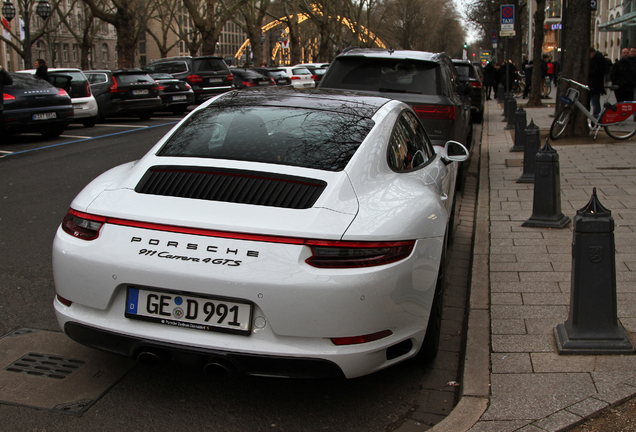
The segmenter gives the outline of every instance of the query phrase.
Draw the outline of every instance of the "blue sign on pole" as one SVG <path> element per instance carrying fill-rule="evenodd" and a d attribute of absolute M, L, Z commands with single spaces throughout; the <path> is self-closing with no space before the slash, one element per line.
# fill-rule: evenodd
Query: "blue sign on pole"
<path fill-rule="evenodd" d="M 514 5 L 501 5 L 501 30 L 514 30 Z"/>
<path fill-rule="evenodd" d="M 497 32 L 496 30 L 492 30 L 491 32 L 492 42 L 494 44 L 498 43 L 497 42 Z"/>

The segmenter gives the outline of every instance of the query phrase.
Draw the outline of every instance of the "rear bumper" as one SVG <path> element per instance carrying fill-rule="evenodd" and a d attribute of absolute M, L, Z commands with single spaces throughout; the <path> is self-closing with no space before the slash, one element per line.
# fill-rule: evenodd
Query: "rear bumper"
<path fill-rule="evenodd" d="M 39 132 L 49 130 L 52 128 L 59 127 L 70 124 L 74 119 L 74 112 L 72 107 L 63 107 L 55 106 L 42 108 L 35 110 L 31 109 L 9 110 L 5 110 L 0 117 L 0 130 L 4 132 L 14 133 L 29 132 Z M 39 113 L 44 113 L 46 112 L 56 112 L 56 118 L 47 120 L 34 120 L 33 115 Z"/>
<path fill-rule="evenodd" d="M 70 338 L 83 345 L 135 359 L 141 352 L 151 352 L 156 353 L 167 360 L 203 366 L 218 359 L 231 364 L 241 375 L 293 378 L 344 378 L 343 373 L 337 365 L 329 361 L 321 359 L 282 357 L 274 356 L 254 355 L 206 349 L 185 347 L 174 344 L 162 343 L 110 332 L 74 322 L 67 322 L 64 326 L 64 331 Z"/>
<path fill-rule="evenodd" d="M 153 98 L 149 98 L 132 100 L 113 100 L 110 109 L 103 113 L 105 115 L 111 115 L 126 114 L 137 115 L 141 113 L 159 108 L 161 105 L 161 98 L 157 96 Z"/>

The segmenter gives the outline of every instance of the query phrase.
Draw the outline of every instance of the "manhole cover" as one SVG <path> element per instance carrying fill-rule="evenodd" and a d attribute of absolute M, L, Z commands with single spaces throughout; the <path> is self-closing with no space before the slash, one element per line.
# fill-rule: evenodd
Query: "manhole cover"
<path fill-rule="evenodd" d="M 76 343 L 62 333 L 31 329 L 20 329 L 0 338 L 0 403 L 38 408 L 78 416 L 82 414 L 118 382 L 135 364 L 132 360 L 88 348 Z"/>

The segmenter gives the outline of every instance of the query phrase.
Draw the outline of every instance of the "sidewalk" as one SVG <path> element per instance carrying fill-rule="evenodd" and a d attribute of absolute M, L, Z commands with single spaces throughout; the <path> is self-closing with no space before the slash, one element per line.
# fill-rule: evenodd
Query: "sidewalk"
<path fill-rule="evenodd" d="M 520 225 L 532 215 L 534 184 L 516 184 L 522 170 L 523 152 L 512 153 L 513 131 L 504 130 L 503 109 L 495 99 L 487 102 L 481 151 L 479 192 L 478 196 L 465 364 L 460 402 L 446 419 L 430 430 L 438 432 L 560 431 L 608 407 L 636 395 L 636 355 L 573 355 L 561 356 L 557 352 L 553 329 L 568 318 L 572 261 L 572 223 L 562 229 L 526 228 Z M 615 222 L 616 268 L 619 318 L 634 342 L 636 339 L 636 140 L 594 142 L 591 137 L 563 143 L 550 142 L 559 155 L 562 212 L 571 218 L 588 202 L 595 186 L 601 203 L 611 211 Z M 543 132 L 549 130 L 554 110 L 553 98 L 549 107 L 527 109 L 527 121 L 533 120 Z M 403 430 L 426 430 L 414 422 Z M 517 99 L 518 104 L 525 104 L 525 100 Z"/>

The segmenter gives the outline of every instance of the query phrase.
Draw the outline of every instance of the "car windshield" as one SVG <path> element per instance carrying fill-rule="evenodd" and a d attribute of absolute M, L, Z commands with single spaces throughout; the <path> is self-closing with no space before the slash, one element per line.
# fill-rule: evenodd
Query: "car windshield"
<path fill-rule="evenodd" d="M 162 80 L 175 79 L 172 75 L 165 73 L 152 73 L 149 75 L 151 75 L 153 79 L 158 80 L 156 79 Z"/>
<path fill-rule="evenodd" d="M 255 71 L 249 70 L 233 70 L 233 72 L 242 77 L 247 78 L 257 78 L 255 79 L 263 78 L 267 78 L 262 75 L 262 74 Z"/>
<path fill-rule="evenodd" d="M 26 74 L 10 73 L 13 80 L 13 84 L 4 86 L 5 89 L 30 89 L 35 88 L 45 89 L 55 88 L 47 81 L 42 79 L 31 75 Z"/>
<path fill-rule="evenodd" d="M 103 73 L 87 73 L 86 75 L 88 79 L 90 84 L 94 84 L 103 83 L 108 81 L 107 75 Z"/>
<path fill-rule="evenodd" d="M 288 78 L 288 77 L 287 73 L 283 70 L 269 70 L 268 73 L 270 77 L 277 78 Z"/>
<path fill-rule="evenodd" d="M 260 162 L 304 167 L 330 171 L 342 171 L 375 123 L 371 119 L 352 114 L 337 112 L 299 108 L 264 106 L 235 106 L 211 105 L 206 109 L 195 112 L 172 136 L 159 152 L 158 156 L 196 157 Z"/>
<path fill-rule="evenodd" d="M 311 75 L 311 72 L 306 68 L 293 68 L 292 70 L 292 74 L 295 75 Z"/>
<path fill-rule="evenodd" d="M 342 57 L 333 62 L 329 69 L 330 71 L 321 82 L 321 87 L 337 89 L 342 89 L 383 92 L 398 92 L 431 95 L 442 94 L 441 81 L 437 63 L 404 59 L 393 59 L 358 57 Z"/>

